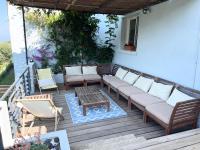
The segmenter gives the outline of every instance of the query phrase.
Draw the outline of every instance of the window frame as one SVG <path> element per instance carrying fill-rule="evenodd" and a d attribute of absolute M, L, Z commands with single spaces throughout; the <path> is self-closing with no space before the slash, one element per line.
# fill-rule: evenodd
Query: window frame
<path fill-rule="evenodd" d="M 134 45 L 137 49 L 138 32 L 139 26 L 139 16 L 137 15 L 138 16 L 128 17 L 126 19 L 126 29 L 127 27 L 125 38 L 125 43 L 123 44 L 128 44 L 129 42 L 130 30 L 130 26 L 131 20 L 136 20 L 135 32 L 136 30 L 134 37 L 135 35 L 134 41 Z"/>

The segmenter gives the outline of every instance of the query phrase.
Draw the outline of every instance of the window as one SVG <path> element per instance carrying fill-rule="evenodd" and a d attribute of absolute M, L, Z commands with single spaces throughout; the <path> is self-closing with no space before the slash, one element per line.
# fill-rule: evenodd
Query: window
<path fill-rule="evenodd" d="M 134 51 L 136 51 L 137 45 L 138 29 L 139 21 L 139 17 L 136 17 L 132 18 L 124 18 L 122 28 L 122 46 L 123 46 L 125 50 Z"/>

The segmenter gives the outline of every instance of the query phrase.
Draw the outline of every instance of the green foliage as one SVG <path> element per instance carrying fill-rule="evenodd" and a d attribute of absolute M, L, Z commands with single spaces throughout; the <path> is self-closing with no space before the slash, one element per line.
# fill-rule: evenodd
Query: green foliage
<path fill-rule="evenodd" d="M 61 13 L 58 11 L 53 11 L 46 9 L 38 9 L 40 8 L 32 9 L 27 7 L 25 11 L 26 11 L 25 16 L 26 18 L 29 22 L 30 23 L 34 25 L 39 28 L 43 28 L 50 24 L 59 19 Z"/>
<path fill-rule="evenodd" d="M 48 146 L 44 144 L 32 144 L 30 148 L 30 150 L 49 150 Z"/>
<path fill-rule="evenodd" d="M 0 45 L 0 85 L 8 85 L 13 83 L 14 81 L 14 77 L 13 66 L 11 62 L 11 57 L 12 53 L 11 50 L 11 46 L 10 42 L 1 42 Z"/>
<path fill-rule="evenodd" d="M 97 62 L 101 64 L 107 63 L 111 63 L 114 55 L 114 51 L 111 47 L 105 46 L 101 46 L 98 48 L 97 55 Z"/>
<path fill-rule="evenodd" d="M 59 19 L 48 26 L 49 28 L 49 41 L 54 43 L 56 47 L 56 54 L 59 66 L 60 65 L 61 66 L 65 64 L 73 64 L 86 63 L 90 62 L 95 61 L 96 57 L 95 55 L 96 53 L 97 48 L 96 39 L 96 33 L 98 29 L 98 24 L 99 20 L 92 16 L 92 14 L 88 13 L 84 13 L 72 11 L 66 11 L 61 14 Z"/>
<path fill-rule="evenodd" d="M 106 23 L 106 27 L 109 29 L 105 32 L 106 36 L 107 34 L 105 44 L 110 48 L 112 48 L 116 46 L 112 44 L 114 43 L 113 42 L 115 39 L 116 38 L 115 29 L 118 28 L 118 23 L 119 19 L 117 15 L 109 14 L 105 17 L 108 19 L 104 22 Z"/>
<path fill-rule="evenodd" d="M 97 53 L 97 59 L 98 63 L 111 63 L 114 55 L 114 50 L 112 49 L 116 46 L 113 43 L 113 42 L 115 39 L 116 38 L 115 29 L 118 28 L 118 23 L 119 19 L 117 15 L 109 14 L 106 16 L 107 20 L 105 22 L 108 29 L 105 33 L 106 35 L 106 40 L 104 44 L 106 45 L 104 45 L 99 47 L 99 49 Z"/>
<path fill-rule="evenodd" d="M 11 49 L 10 42 L 2 42 L 4 43 L 0 43 L 0 64 L 2 64 L 6 62 L 9 62 L 11 59 Z"/>
<path fill-rule="evenodd" d="M 77 64 L 98 62 L 99 63 L 108 63 L 112 62 L 112 60 L 114 53 L 113 49 L 115 47 L 112 43 L 116 36 L 114 32 L 117 26 L 118 18 L 116 15 L 107 15 L 106 27 L 109 29 L 105 32 L 106 36 L 106 42 L 102 45 L 98 45 L 96 41 L 96 34 L 99 28 L 98 26 L 99 20 L 95 18 L 93 14 L 73 11 L 52 11 L 41 9 L 35 9 L 31 11 L 29 9 L 27 12 L 26 19 L 30 22 L 41 28 L 48 28 L 48 36 L 47 40 L 55 45 L 56 49 L 56 58 L 58 61 L 54 68 L 59 68 L 58 66 L 69 64 Z"/>
<path fill-rule="evenodd" d="M 14 76 L 14 69 L 12 64 L 10 63 L 6 63 L 2 65 L 0 65 L 0 85 L 11 85 L 14 81 L 15 77 Z"/>

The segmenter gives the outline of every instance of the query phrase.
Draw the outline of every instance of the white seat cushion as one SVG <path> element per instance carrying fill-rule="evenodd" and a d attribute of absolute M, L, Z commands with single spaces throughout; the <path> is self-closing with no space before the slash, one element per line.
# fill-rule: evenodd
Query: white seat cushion
<path fill-rule="evenodd" d="M 152 96 L 149 94 L 144 92 L 140 94 L 140 93 L 131 94 L 130 97 L 130 99 L 134 102 L 135 102 L 140 105 L 144 107 L 146 107 L 153 104 L 163 102 L 161 99 L 154 96 Z"/>
<path fill-rule="evenodd" d="M 114 80 L 110 80 L 109 82 L 111 86 L 115 88 L 119 88 L 121 86 L 126 86 L 130 85 L 126 82 L 122 80 L 118 79 Z"/>
<path fill-rule="evenodd" d="M 69 82 L 77 82 L 84 81 L 84 79 L 82 75 L 73 75 L 69 76 L 66 76 L 66 81 Z"/>
<path fill-rule="evenodd" d="M 136 74 L 131 72 L 128 72 L 123 79 L 124 81 L 132 85 L 139 77 L 140 76 Z"/>
<path fill-rule="evenodd" d="M 161 102 L 159 103 L 155 103 L 147 106 L 146 109 L 147 111 L 156 117 L 160 120 L 167 124 L 169 124 L 171 115 L 172 115 L 173 109 L 175 107 L 173 107 L 165 102 Z"/>
<path fill-rule="evenodd" d="M 176 104 L 176 103 L 185 101 L 195 99 L 195 98 L 185 94 L 185 93 L 182 92 L 176 89 L 175 88 L 171 95 L 167 101 L 168 104 L 172 106 L 175 106 Z"/>
<path fill-rule="evenodd" d="M 133 86 L 129 86 L 131 85 L 127 86 L 122 86 L 118 87 L 118 90 L 125 95 L 129 97 L 130 95 L 135 94 L 140 94 L 145 93 L 143 91 Z"/>
<path fill-rule="evenodd" d="M 66 75 L 82 75 L 81 66 L 74 66 L 70 67 L 65 67 L 66 73 Z"/>
<path fill-rule="evenodd" d="M 154 80 L 152 79 L 147 78 L 140 76 L 142 77 L 138 77 L 140 78 L 135 82 L 134 86 L 144 91 L 144 92 L 148 92 Z"/>
<path fill-rule="evenodd" d="M 103 81 L 110 84 L 111 80 L 120 80 L 116 77 L 111 75 L 103 75 Z"/>
<path fill-rule="evenodd" d="M 83 74 L 86 75 L 90 74 L 95 75 L 97 75 L 97 66 L 84 66 L 82 67 L 83 71 Z"/>
<path fill-rule="evenodd" d="M 166 101 L 168 99 L 173 87 L 173 85 L 166 85 L 161 83 L 153 82 L 153 83 L 148 93 L 152 95 L 160 98 L 161 99 Z"/>
<path fill-rule="evenodd" d="M 84 80 L 88 81 L 95 80 L 101 80 L 101 76 L 97 74 L 85 74 L 87 75 L 83 75 Z"/>
<path fill-rule="evenodd" d="M 128 71 L 121 68 L 119 68 L 116 73 L 115 76 L 119 78 L 119 79 L 123 79 L 127 73 Z"/>

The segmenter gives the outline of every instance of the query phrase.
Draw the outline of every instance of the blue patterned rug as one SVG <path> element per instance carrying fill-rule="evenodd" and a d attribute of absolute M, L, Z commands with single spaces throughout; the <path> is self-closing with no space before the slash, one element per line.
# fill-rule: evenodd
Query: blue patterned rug
<path fill-rule="evenodd" d="M 68 105 L 70 112 L 73 123 L 74 124 L 79 124 L 86 123 L 94 121 L 102 120 L 107 119 L 121 117 L 127 115 L 127 113 L 114 102 L 106 93 L 102 91 L 103 94 L 109 99 L 110 103 L 110 110 L 108 113 L 106 106 L 95 107 L 91 107 L 88 109 L 87 110 L 87 114 L 88 115 L 84 116 L 83 115 L 82 105 L 81 107 L 78 103 L 78 99 L 79 98 L 75 97 L 75 93 L 73 92 L 66 94 L 65 95 L 66 101 Z"/>

